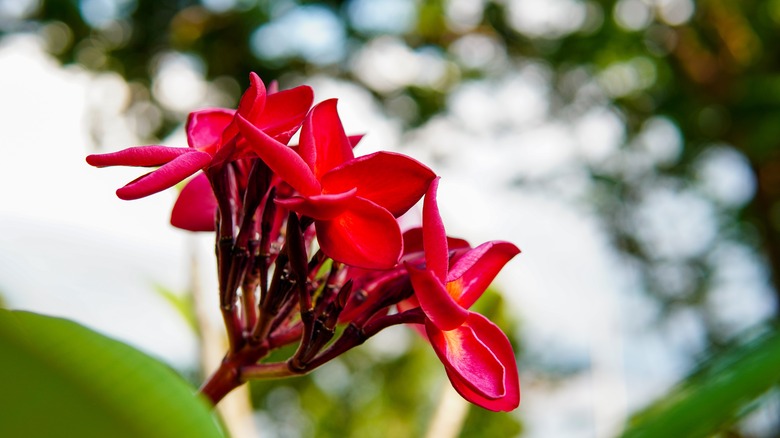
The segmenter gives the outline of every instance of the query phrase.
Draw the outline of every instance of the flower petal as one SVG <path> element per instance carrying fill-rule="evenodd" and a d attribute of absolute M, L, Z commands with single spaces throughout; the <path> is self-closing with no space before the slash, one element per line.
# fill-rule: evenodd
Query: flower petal
<path fill-rule="evenodd" d="M 359 198 L 355 198 L 350 201 L 349 207 L 345 212 L 331 220 L 323 221 L 314 221 L 320 246 L 324 253 L 335 260 L 352 266 L 369 269 L 389 269 L 396 265 L 402 251 L 402 240 L 399 226 L 391 214 L 386 210 L 366 200 Z"/>
<path fill-rule="evenodd" d="M 491 241 L 483 244 L 469 251 L 457 260 L 450 271 L 447 278 L 447 289 L 463 308 L 469 308 L 484 292 L 505 264 L 521 251 L 514 244 L 502 241 Z"/>
<path fill-rule="evenodd" d="M 504 370 L 503 381 L 504 395 L 494 398 L 484 395 L 484 390 L 476 389 L 473 381 L 469 380 L 454 367 L 450 367 L 445 363 L 447 374 L 454 388 L 463 398 L 479 406 L 492 411 L 501 411 L 508 412 L 518 407 L 520 400 L 520 389 L 518 372 L 514 353 L 510 343 L 505 334 L 496 326 L 482 315 L 471 312 L 466 324 L 483 344 L 502 365 Z M 486 385 L 488 388 L 495 387 L 497 382 Z M 497 374 L 493 378 L 498 378 Z"/>
<path fill-rule="evenodd" d="M 348 136 L 348 139 L 350 144 L 353 149 L 358 145 L 365 135 L 366 134 L 355 134 L 357 135 L 352 135 Z"/>
<path fill-rule="evenodd" d="M 298 152 L 311 169 L 317 179 L 321 180 L 322 176 L 335 167 L 354 158 L 351 145 L 337 113 L 336 99 L 330 99 L 320 103 L 313 108 L 304 121 L 300 137 Z M 335 190 L 332 192 L 343 192 L 353 187 L 349 187 L 344 190 Z"/>
<path fill-rule="evenodd" d="M 258 117 L 265 111 L 267 99 L 267 91 L 263 82 L 259 76 L 254 72 L 250 72 L 249 78 L 250 80 L 250 85 L 242 95 L 238 107 L 237 112 L 245 118 L 249 120 L 254 120 Z"/>
<path fill-rule="evenodd" d="M 433 272 L 428 269 L 423 270 L 414 267 L 407 263 L 406 267 L 410 277 L 415 294 L 425 315 L 430 319 L 434 326 L 441 330 L 452 330 L 460 326 L 466 319 L 469 313 L 466 309 L 460 306 L 453 297 L 449 295 L 441 281 L 437 278 Z"/>
<path fill-rule="evenodd" d="M 190 113 L 187 120 L 186 125 L 187 140 L 190 147 L 206 152 L 214 155 L 221 144 L 223 133 L 233 119 L 235 111 L 221 108 L 214 108 Z"/>
<path fill-rule="evenodd" d="M 419 307 L 419 300 L 413 295 L 408 298 L 397 303 L 396 306 L 398 313 L 399 313 Z M 424 327 L 420 327 L 423 329 L 421 333 L 424 334 L 424 337 L 427 341 L 427 335 L 425 335 Z M 421 324 L 412 324 L 418 326 Z"/>
<path fill-rule="evenodd" d="M 502 397 L 506 394 L 505 381 L 505 367 L 471 326 L 465 324 L 448 331 L 440 330 L 430 321 L 426 321 L 426 332 L 435 352 L 447 369 L 459 377 L 472 390 L 482 397 L 493 400 Z"/>
<path fill-rule="evenodd" d="M 211 160 L 212 156 L 204 152 L 197 151 L 190 149 L 189 153 L 181 155 L 159 168 L 137 179 L 117 190 L 116 195 L 123 200 L 131 200 L 141 198 L 158 192 L 171 187 L 185 179 L 207 165 Z"/>
<path fill-rule="evenodd" d="M 239 115 L 236 119 L 242 135 L 246 138 L 251 149 L 280 177 L 304 196 L 321 195 L 320 184 L 315 178 L 309 167 L 304 161 L 294 150 L 274 139 Z"/>
<path fill-rule="evenodd" d="M 250 72 L 249 78 L 250 80 L 250 86 L 245 90 L 240 99 L 238 107 L 235 113 L 251 121 L 255 121 L 264 111 L 266 104 L 267 91 L 263 82 L 256 73 Z M 221 141 L 224 145 L 232 140 L 239 132 L 238 125 L 234 116 L 222 133 Z M 220 158 L 220 162 L 225 161 Z"/>
<path fill-rule="evenodd" d="M 341 214 L 352 205 L 351 200 L 355 198 L 355 188 L 351 191 L 339 194 L 317 195 L 309 197 L 295 197 L 284 199 L 277 198 L 275 202 L 279 205 L 296 212 L 302 215 L 310 217 L 316 220 L 330 220 Z"/>
<path fill-rule="evenodd" d="M 387 209 L 396 217 L 400 216 L 417 203 L 428 188 L 435 175 L 430 169 L 417 161 L 405 155 L 383 151 L 353 159 L 342 164 L 324 175 L 321 179 L 324 192 L 337 193 L 358 187 L 358 196 L 369 200 Z"/>
<path fill-rule="evenodd" d="M 215 219 L 218 207 L 216 199 L 208 179 L 204 173 L 200 173 L 186 184 L 180 193 L 173 207 L 170 221 L 172 225 L 178 228 L 190 231 L 215 231 Z"/>
<path fill-rule="evenodd" d="M 407 230 L 403 233 L 404 245 L 404 254 L 406 255 L 424 251 L 423 243 L 423 238 L 422 227 L 416 227 Z M 448 236 L 447 239 L 447 246 L 449 250 L 456 250 L 469 249 L 470 245 L 466 240 Z"/>
<path fill-rule="evenodd" d="M 419 302 L 413 294 L 412 296 L 407 299 L 403 300 L 396 304 L 396 308 L 399 313 L 419 307 Z M 425 340 L 429 341 L 424 324 L 405 324 L 413 330 Z"/>
<path fill-rule="evenodd" d="M 426 268 L 432 272 L 441 283 L 444 283 L 447 277 L 449 262 L 449 254 L 444 226 L 440 215 L 436 198 L 437 191 L 440 178 L 436 177 L 431 183 L 426 192 L 423 207 L 423 243 L 425 254 Z"/>
<path fill-rule="evenodd" d="M 98 167 L 119 166 L 154 167 L 160 166 L 175 159 L 181 155 L 190 153 L 192 150 L 188 148 L 161 146 L 157 145 L 145 146 L 132 147 L 115 152 L 102 154 L 93 154 L 86 157 L 87 164 Z"/>
<path fill-rule="evenodd" d="M 286 145 L 301 125 L 313 102 L 314 97 L 313 90 L 308 86 L 301 86 L 268 95 L 265 110 L 256 120 L 248 119 L 270 136 Z"/>
<path fill-rule="evenodd" d="M 369 278 L 366 282 L 358 276 L 358 279 L 351 275 L 351 279 L 356 281 L 352 284 L 359 288 L 353 290 L 346 305 L 339 316 L 339 322 L 351 322 L 362 313 L 366 311 L 372 311 L 377 308 L 378 302 L 386 302 L 389 293 L 397 293 L 403 290 L 409 290 L 410 287 L 407 274 L 403 268 L 390 270 L 382 271 L 371 270 L 367 271 L 360 270 L 366 273 Z M 354 272 L 357 268 L 352 267 L 349 271 Z"/>

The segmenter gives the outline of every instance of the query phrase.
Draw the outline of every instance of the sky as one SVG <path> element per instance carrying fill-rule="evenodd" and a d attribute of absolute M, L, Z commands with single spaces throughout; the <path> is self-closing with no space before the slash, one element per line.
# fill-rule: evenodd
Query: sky
<path fill-rule="evenodd" d="M 4 159 L 0 165 L 0 183 L 3 187 L 0 220 L 4 232 L 0 237 L 0 292 L 9 307 L 36 311 L 75 319 L 91 327 L 136 345 L 169 362 L 181 366 L 191 363 L 195 354 L 195 341 L 184 323 L 153 289 L 157 285 L 181 292 L 186 284 L 186 236 L 167 225 L 167 212 L 173 200 L 171 192 L 134 203 L 120 202 L 112 192 L 126 181 L 135 178 L 132 171 L 101 172 L 87 165 L 83 158 L 91 151 L 87 119 L 90 88 L 96 83 L 93 76 L 77 68 L 62 69 L 42 52 L 33 38 L 5 38 L 0 46 L 0 67 L 2 71 L 0 117 L 4 122 L 2 146 Z M 162 345 L 154 341 L 154 337 L 179 340 Z"/>

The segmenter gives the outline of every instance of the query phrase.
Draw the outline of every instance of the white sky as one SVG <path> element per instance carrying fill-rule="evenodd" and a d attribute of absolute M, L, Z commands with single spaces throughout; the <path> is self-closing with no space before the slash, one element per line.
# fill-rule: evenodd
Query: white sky
<path fill-rule="evenodd" d="M 99 170 L 87 165 L 84 158 L 90 152 L 85 107 L 91 76 L 75 68 L 64 70 L 43 54 L 32 38 L 5 38 L 0 46 L 0 85 L 2 130 L 0 172 L 0 230 L 0 292 L 10 308 L 32 310 L 75 319 L 87 325 L 136 345 L 180 367 L 194 363 L 195 343 L 186 326 L 152 289 L 157 284 L 180 292 L 186 285 L 184 235 L 167 225 L 167 217 L 172 201 L 172 194 L 164 194 L 132 203 L 120 201 L 114 194 L 115 189 L 139 175 L 136 169 Z"/>

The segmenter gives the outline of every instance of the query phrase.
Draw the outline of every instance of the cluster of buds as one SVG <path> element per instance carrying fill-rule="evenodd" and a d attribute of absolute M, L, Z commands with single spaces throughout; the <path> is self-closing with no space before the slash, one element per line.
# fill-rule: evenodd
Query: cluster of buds
<path fill-rule="evenodd" d="M 182 189 L 171 213 L 171 224 L 185 230 L 215 232 L 220 304 L 229 346 L 221 365 L 200 389 L 214 404 L 248 379 L 283 377 L 308 373 L 363 342 L 385 328 L 400 324 L 414 324 L 431 344 L 454 388 L 468 401 L 497 412 L 515 409 L 520 400 L 518 372 L 512 346 L 504 333 L 485 317 L 467 309 L 480 297 L 503 266 L 520 251 L 511 243 L 495 240 L 473 248 L 465 241 L 447 236 L 438 210 L 436 195 L 439 179 L 428 167 L 405 155 L 385 151 L 355 158 L 353 151 L 361 136 L 347 136 L 338 115 L 335 100 L 327 100 L 313 106 L 313 91 L 306 85 L 278 92 L 274 83 L 267 88 L 253 72 L 250 87 L 242 96 L 237 110 L 207 109 L 190 113 L 186 126 L 189 147 L 143 146 L 86 157 L 89 164 L 100 167 L 117 165 L 158 167 L 116 191 L 121 199 L 137 199 L 167 189 L 194 175 Z M 402 232 L 397 219 L 424 197 L 422 227 Z M 264 362 L 271 351 L 296 342 L 299 348 L 285 362 Z M 290 139 L 300 130 L 298 146 L 288 146 Z"/>

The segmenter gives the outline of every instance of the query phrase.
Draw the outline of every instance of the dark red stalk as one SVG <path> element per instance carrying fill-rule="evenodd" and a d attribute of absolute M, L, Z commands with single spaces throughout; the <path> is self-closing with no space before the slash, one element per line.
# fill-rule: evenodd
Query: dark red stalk
<path fill-rule="evenodd" d="M 215 405 L 230 392 L 244 383 L 241 377 L 240 369 L 247 364 L 254 364 L 269 353 L 269 347 L 266 343 L 258 346 L 244 348 L 240 351 L 233 354 L 229 353 L 223 360 L 218 369 L 208 378 L 199 391 Z"/>

